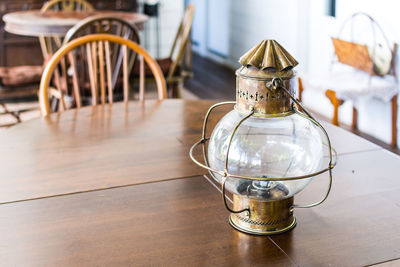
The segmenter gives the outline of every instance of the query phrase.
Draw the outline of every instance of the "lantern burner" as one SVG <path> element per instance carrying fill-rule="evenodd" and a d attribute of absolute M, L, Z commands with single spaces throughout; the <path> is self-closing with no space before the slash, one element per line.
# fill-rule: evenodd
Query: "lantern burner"
<path fill-rule="evenodd" d="M 276 183 L 271 181 L 253 181 L 252 184 L 253 187 L 258 190 L 265 190 L 263 191 L 269 190 L 275 187 L 276 185 Z M 268 178 L 264 176 L 262 176 L 265 178 Z"/>
<path fill-rule="evenodd" d="M 270 201 L 284 198 L 289 195 L 289 191 L 287 187 L 280 183 L 273 181 L 247 181 L 238 185 L 237 192 L 242 195 L 246 195 L 250 198 L 254 198 L 261 199 L 266 201 Z"/>

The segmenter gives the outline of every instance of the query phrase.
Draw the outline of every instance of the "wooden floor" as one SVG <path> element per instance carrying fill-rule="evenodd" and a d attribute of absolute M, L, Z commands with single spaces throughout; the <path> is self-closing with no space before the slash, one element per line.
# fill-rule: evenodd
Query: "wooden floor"
<path fill-rule="evenodd" d="M 192 68 L 194 75 L 193 79 L 185 81 L 185 88 L 197 96 L 202 99 L 235 100 L 235 75 L 234 70 L 226 66 L 224 66 L 213 61 L 193 53 L 193 61 Z M 344 125 L 341 127 L 354 133 L 388 150 L 400 155 L 400 148 L 394 148 L 380 140 L 367 134 L 352 129 L 348 126 Z M 329 121 L 330 119 L 320 115 L 316 114 L 317 117 Z"/>
<path fill-rule="evenodd" d="M 216 63 L 208 59 L 202 57 L 196 54 L 193 54 L 192 68 L 194 75 L 193 79 L 185 81 L 184 87 L 194 94 L 203 99 L 235 100 L 235 86 L 236 88 L 235 75 L 234 70 L 222 65 Z"/>

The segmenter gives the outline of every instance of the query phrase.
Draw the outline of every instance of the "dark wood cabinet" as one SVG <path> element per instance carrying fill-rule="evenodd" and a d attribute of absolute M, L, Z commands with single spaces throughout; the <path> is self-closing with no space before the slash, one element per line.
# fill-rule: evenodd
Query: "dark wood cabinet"
<path fill-rule="evenodd" d="M 0 66 L 36 65 L 42 64 L 43 59 L 38 40 L 34 37 L 30 37 L 20 36 L 8 33 L 4 29 L 4 23 L 1 19 L 0 26 Z M 3 17 L 3 15 L 10 12 L 34 9 L 40 9 L 46 1 L 44 0 L 0 0 L 0 16 Z M 88 0 L 96 9 L 103 10 L 113 10 L 130 11 L 135 12 L 138 8 L 137 0 L 117 0 L 113 1 L 107 0 Z"/>

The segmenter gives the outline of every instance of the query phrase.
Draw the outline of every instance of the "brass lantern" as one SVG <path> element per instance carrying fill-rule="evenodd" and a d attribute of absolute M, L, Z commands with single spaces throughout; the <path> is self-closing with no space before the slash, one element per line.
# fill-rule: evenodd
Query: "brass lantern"
<path fill-rule="evenodd" d="M 287 51 L 274 40 L 264 40 L 238 59 L 242 66 L 236 72 L 236 101 L 219 103 L 211 106 L 205 117 L 202 138 L 190 149 L 190 157 L 198 165 L 208 170 L 211 176 L 221 184 L 224 204 L 231 213 L 229 219 L 231 226 L 243 232 L 261 235 L 278 234 L 292 229 L 297 223 L 293 213 L 295 207 L 312 207 L 320 204 L 328 197 L 332 182 L 332 170 L 335 165 L 333 160 L 335 152 L 331 145 L 327 132 L 299 102 L 295 97 L 295 73 L 293 69 L 298 63 Z M 318 202 L 308 205 L 294 205 L 293 196 L 307 186 L 313 176 L 329 171 L 329 186 L 324 198 Z M 217 124 L 210 137 L 206 137 L 206 129 L 209 116 L 216 107 L 234 103 L 234 109 L 225 115 Z M 193 157 L 193 150 L 199 145 L 203 146 L 204 164 Z M 329 159 L 328 166 L 323 167 L 324 145 L 328 148 Z M 226 190 L 233 194 L 233 209 L 227 204 Z"/>

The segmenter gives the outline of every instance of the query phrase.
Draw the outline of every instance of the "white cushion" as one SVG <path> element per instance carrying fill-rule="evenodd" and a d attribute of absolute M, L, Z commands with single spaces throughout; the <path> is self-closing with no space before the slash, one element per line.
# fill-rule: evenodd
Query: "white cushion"
<path fill-rule="evenodd" d="M 377 76 L 371 76 L 366 73 L 344 65 L 339 66 L 341 67 L 336 67 L 330 73 L 308 74 L 300 74 L 303 84 L 305 90 L 314 90 L 325 91 L 328 89 L 335 91 L 337 97 L 343 100 L 348 100 L 355 102 L 361 97 L 375 97 L 381 99 L 386 102 L 390 101 L 394 95 L 398 94 L 399 86 L 395 78 L 391 75 L 387 75 L 383 77 Z"/>

